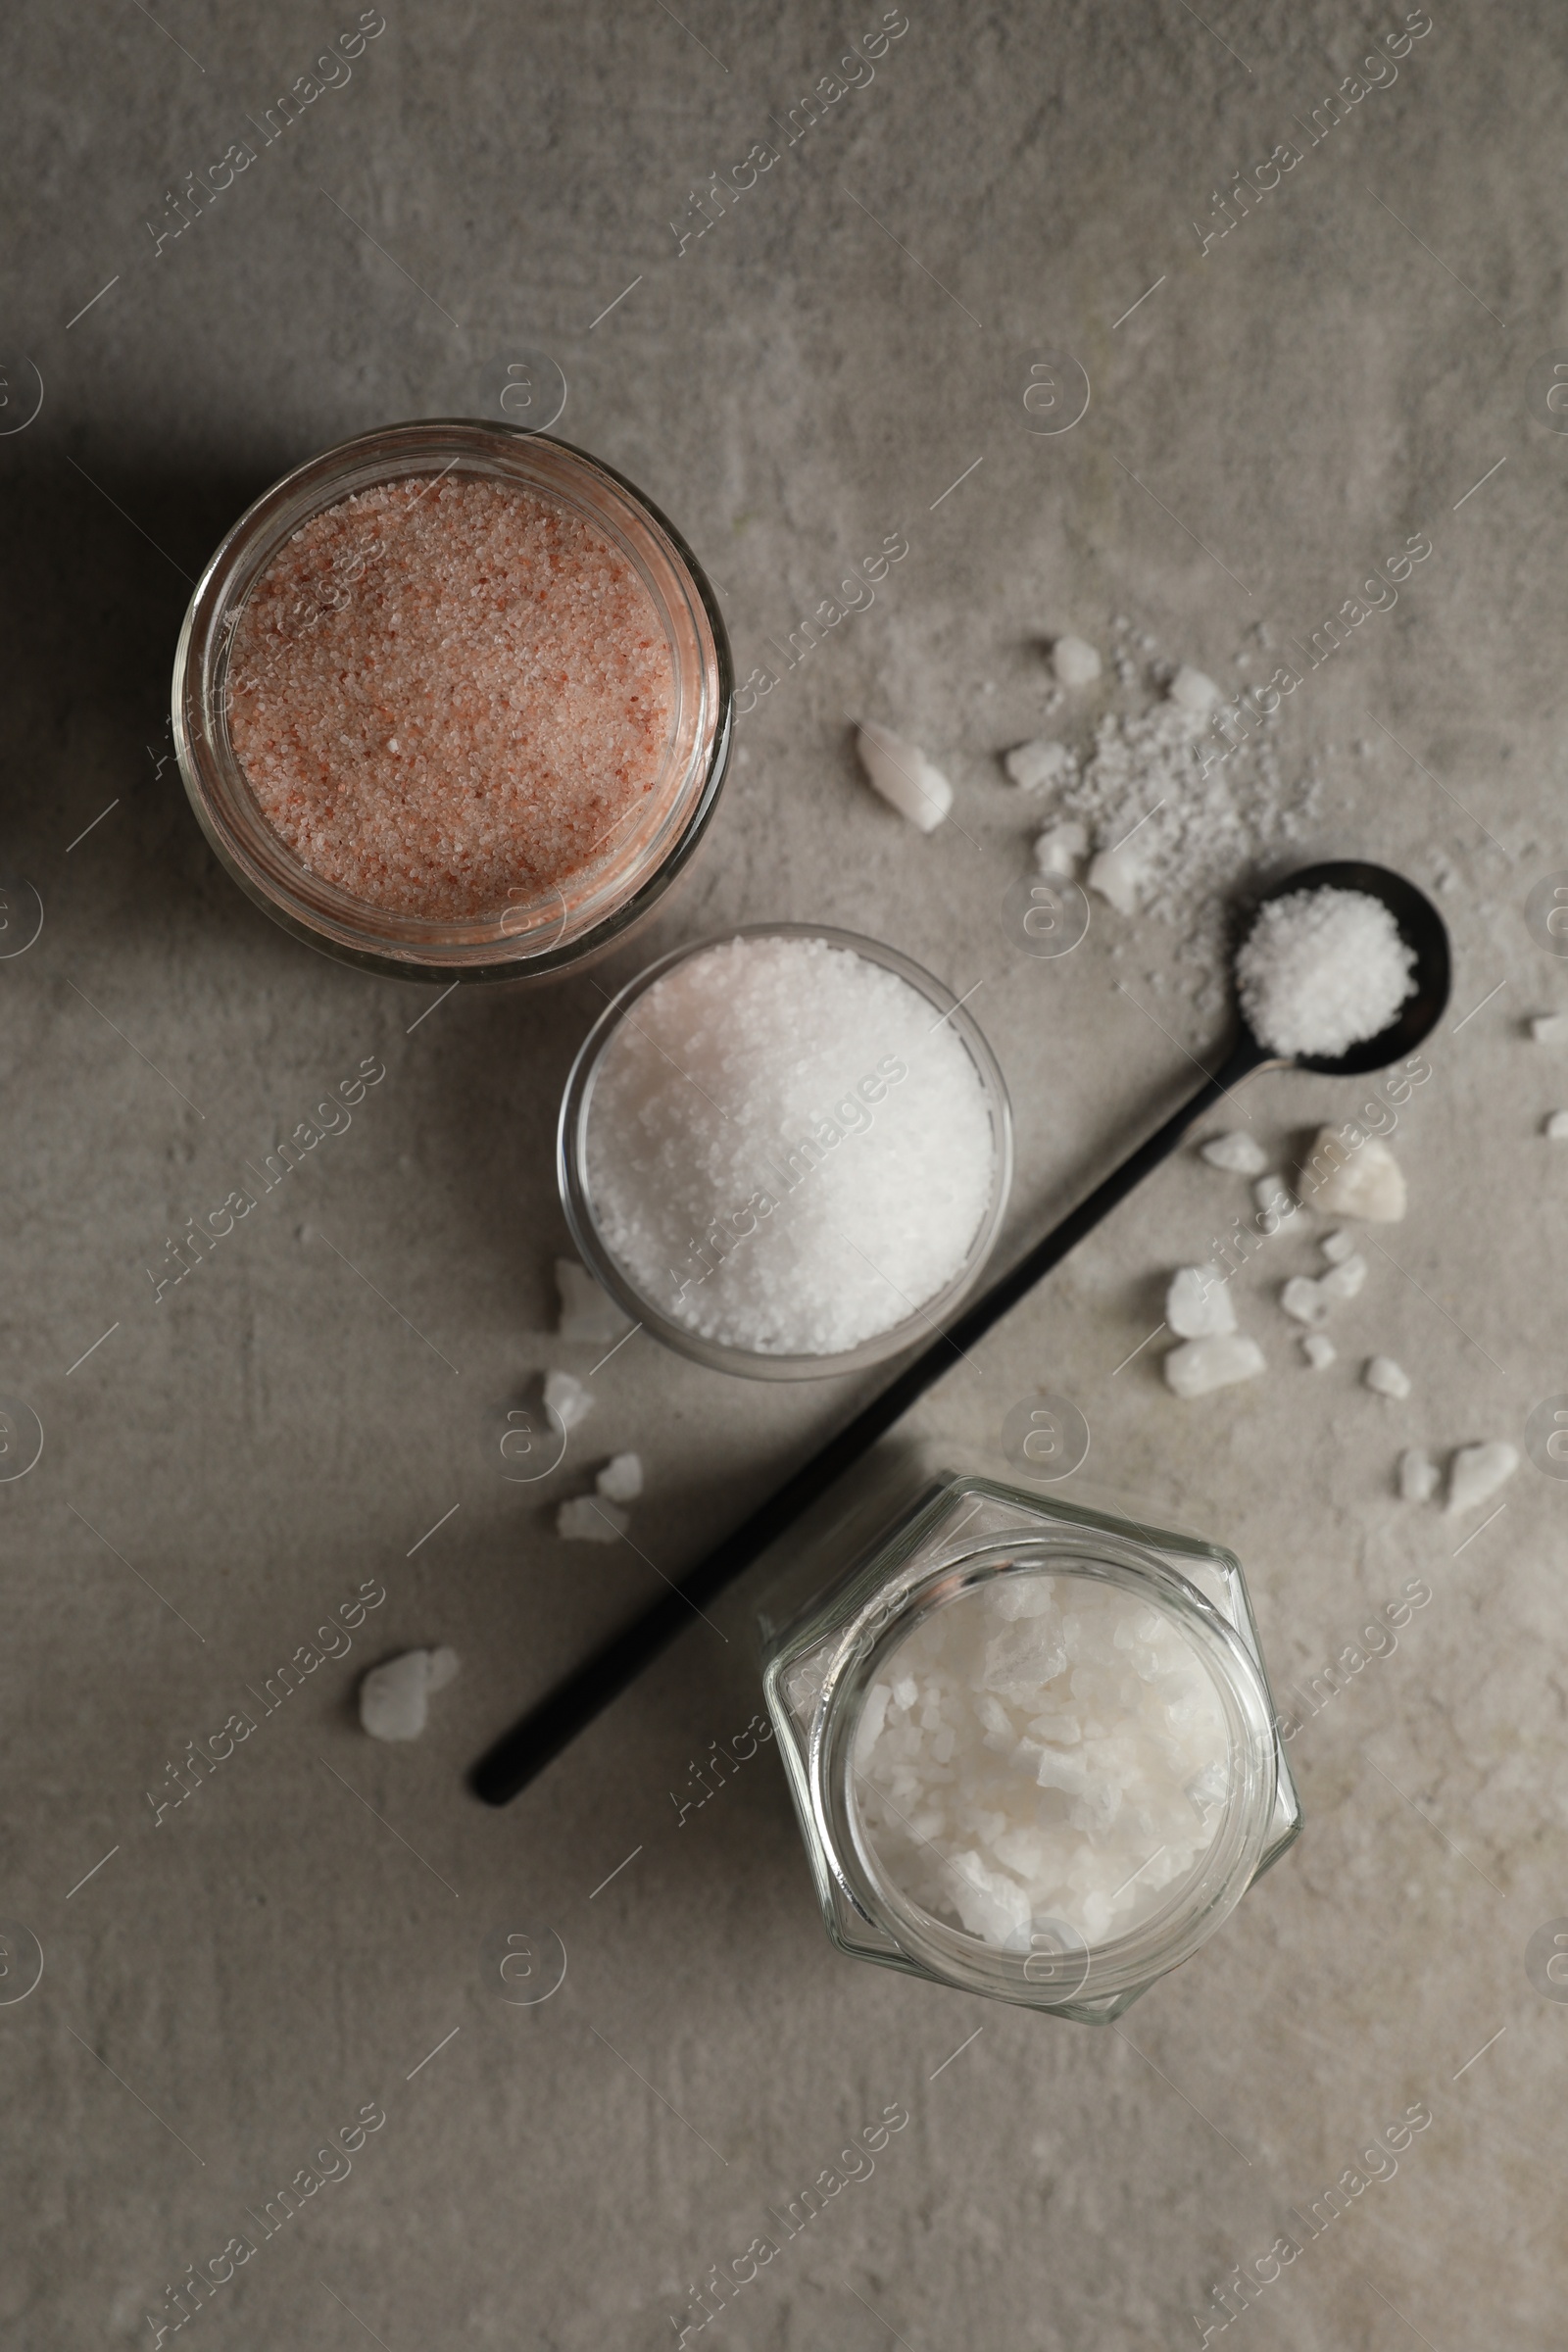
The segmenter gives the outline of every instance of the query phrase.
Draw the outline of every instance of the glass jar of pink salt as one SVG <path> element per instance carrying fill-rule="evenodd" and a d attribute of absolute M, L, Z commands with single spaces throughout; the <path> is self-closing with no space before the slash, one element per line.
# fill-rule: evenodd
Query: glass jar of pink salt
<path fill-rule="evenodd" d="M 1159 1977 L 1194 1955 L 1298 1834 L 1302 1823 L 1240 1562 L 1199 1537 L 942 1466 L 929 1441 L 868 1458 L 753 1571 L 767 1698 L 830 1938 L 846 1953 L 990 1997 L 1095 2023 L 1111 2021 Z"/>
<path fill-rule="evenodd" d="M 278 481 L 231 528 L 199 581 L 175 655 L 173 732 L 185 787 L 211 847 L 245 892 L 298 939 L 360 966 L 419 981 L 542 979 L 607 952 L 644 918 L 691 858 L 712 814 L 731 748 L 733 678 L 728 642 L 710 583 L 674 527 L 615 470 L 564 443 L 476 421 L 423 420 L 383 428 L 325 452 Z"/>

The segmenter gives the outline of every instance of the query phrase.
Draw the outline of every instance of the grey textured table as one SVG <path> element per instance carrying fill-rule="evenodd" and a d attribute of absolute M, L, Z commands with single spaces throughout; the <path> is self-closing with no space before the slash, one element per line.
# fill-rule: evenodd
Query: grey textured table
<path fill-rule="evenodd" d="M 1507 1437 L 1562 1387 L 1563 1158 L 1540 1134 L 1568 1071 L 1523 1030 L 1568 984 L 1523 917 L 1530 888 L 1564 863 L 1560 436 L 1531 368 L 1561 341 L 1562 21 L 1545 5 L 1449 6 L 1330 132 L 1312 112 L 1406 16 L 1396 6 L 924 7 L 817 115 L 792 114 L 883 13 L 747 4 L 403 7 L 338 70 L 312 62 L 377 11 L 59 4 L 13 24 L 7 89 L 5 868 L 39 894 L 42 932 L 0 964 L 6 1095 L 0 1393 L 38 1417 L 42 1458 L 4 1484 L 4 1867 L 8 1937 L 0 2011 L 5 2344 L 24 2352 L 172 2340 L 180 2279 L 240 2265 L 184 2325 L 214 2346 L 662 2346 L 695 2324 L 700 2281 L 769 2232 L 781 2248 L 710 2329 L 735 2346 L 1147 2348 L 1236 2326 L 1270 2347 L 1561 2345 L 1561 2094 L 1568 2012 L 1530 1938 L 1568 1908 L 1563 1490 L 1526 1461 L 1485 1530 L 1395 1499 L 1397 1447 Z M 511 1811 L 478 1807 L 463 1770 L 516 1711 L 758 1499 L 864 1392 L 727 1382 L 633 1341 L 601 1375 L 591 1449 L 539 1487 L 508 1484 L 499 1439 L 540 1366 L 592 1360 L 553 1340 L 553 1109 L 600 996 L 589 978 L 529 998 L 400 989 L 318 959 L 243 901 L 204 849 L 168 757 L 167 675 L 190 577 L 247 498 L 298 458 L 394 416 L 491 413 L 505 361 L 530 345 L 565 371 L 564 436 L 608 458 L 676 517 L 718 581 L 744 676 L 891 530 L 909 558 L 748 715 L 717 825 L 684 892 L 619 964 L 734 919 L 819 918 L 892 939 L 975 999 L 1019 1111 L 1014 1249 L 1177 1101 L 1218 1031 L 1167 928 L 1106 910 L 1059 963 L 1018 955 L 1004 914 L 1032 825 L 995 756 L 1044 723 L 1044 638 L 1069 627 L 1107 647 L 1116 614 L 1236 690 L 1249 630 L 1310 631 L 1406 533 L 1429 530 L 1436 560 L 1287 707 L 1282 755 L 1324 778 L 1311 851 L 1363 850 L 1441 889 L 1457 957 L 1454 1003 L 1395 1139 L 1412 1193 L 1325 1375 L 1307 1373 L 1271 1293 L 1315 1253 L 1294 1235 L 1240 1287 L 1271 1369 L 1251 1387 L 1182 1407 L 1158 1377 L 1161 1280 L 1246 1201 L 1190 1154 L 1168 1167 L 927 1403 L 922 1428 L 978 1445 L 1039 1385 L 1078 1399 L 1102 1472 L 1180 1510 L 1245 1558 L 1276 1674 L 1307 1684 L 1412 1577 L 1432 1591 L 1389 1656 L 1342 1673 L 1293 1740 L 1308 1831 L 1212 1944 L 1105 2032 L 1038 2019 L 843 1961 L 826 1944 L 772 1753 L 682 1817 L 692 1767 L 758 1703 L 742 1647 L 700 1627 Z M 167 1246 L 367 1058 L 385 1079 L 197 1272 L 154 1303 Z M 157 1813 L 177 1763 L 363 1591 L 385 1598 L 183 1805 Z M 464 1660 L 419 1744 L 375 1748 L 356 1727 L 356 1681 L 380 1655 L 440 1640 Z M 922 840 L 868 795 L 849 750 L 861 713 L 922 742 L 956 784 L 956 821 Z M 651 1469 L 629 1546 L 564 1545 L 551 1515 L 604 1452 L 635 1445 Z M 1249 1090 L 1254 1130 L 1279 1149 L 1355 1105 L 1324 1080 L 1269 1076 Z M 887 2107 L 910 2120 L 798 2235 L 770 2221 Z M 496 1998 L 492 1938 L 554 1932 L 569 1966 L 548 2002 Z M 1027 430 L 1027 370 L 1041 352 L 1075 354 L 1094 398 L 1069 433 Z M 1303 160 L 1221 238 L 1214 192 L 1293 139 Z M 1374 1348 L 1414 1375 L 1402 1407 L 1357 1386 Z M 761 146 L 778 157 L 742 197 L 693 196 Z M 1432 2118 L 1395 2159 L 1361 2154 L 1409 2108 Z M 330 2168 L 316 2152 L 359 2115 L 385 2120 Z"/>

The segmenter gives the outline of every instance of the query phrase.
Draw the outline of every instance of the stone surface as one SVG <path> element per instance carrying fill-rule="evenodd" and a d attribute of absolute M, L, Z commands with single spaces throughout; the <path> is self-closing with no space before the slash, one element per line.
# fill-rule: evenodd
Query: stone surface
<path fill-rule="evenodd" d="M 708 2341 L 760 2351 L 1171 2345 L 1352 2166 L 1387 2168 L 1261 2291 L 1233 2341 L 1314 2352 L 1561 2346 L 1560 2101 L 1568 2013 L 1531 1939 L 1566 1912 L 1562 1589 L 1567 1490 L 1527 1456 L 1524 1417 L 1562 1389 L 1562 1165 L 1536 1143 L 1563 1072 L 1524 1026 L 1568 997 L 1531 890 L 1566 868 L 1560 515 L 1568 454 L 1530 371 L 1561 344 L 1561 15 L 1534 0 L 1448 9 L 1334 128 L 1322 107 L 1404 7 L 925 9 L 808 129 L 789 116 L 883 16 L 808 7 L 403 8 L 286 129 L 264 122 L 359 10 L 57 4 L 10 24 L 3 159 L 8 208 L 3 872 L 42 895 L 8 894 L 1 962 L 6 1245 L 0 1392 L 42 1423 L 37 1466 L 4 1484 L 6 1807 L 0 1914 L 42 1945 L 42 1982 L 0 2011 L 7 2347 L 150 2346 L 168 2287 L 245 2231 L 257 2249 L 175 2344 L 655 2350 L 692 2322 L 691 2287 L 738 2258 L 885 2108 L 911 2120 L 758 2275 Z M 970 998 L 1012 1090 L 1019 1158 L 1004 1256 L 1065 1210 L 1218 1065 L 1223 994 L 1157 921 L 1094 911 L 1072 954 L 1038 956 L 1020 928 L 1042 805 L 1006 785 L 998 755 L 1046 731 L 1083 751 L 1119 675 L 1060 698 L 1043 647 L 1068 629 L 1174 666 L 1189 662 L 1234 697 L 1297 662 L 1273 728 L 1284 781 L 1320 776 L 1323 810 L 1274 857 L 1381 858 L 1433 892 L 1453 939 L 1454 991 L 1421 1083 L 1266 1071 L 1210 1114 L 1293 1167 L 1314 1129 L 1355 1118 L 1393 1140 L 1410 1199 L 1345 1334 L 1420 1371 L 1396 1433 L 1346 1362 L 1182 1404 L 1147 1346 L 1171 1265 L 1202 1261 L 1250 1201 L 1190 1150 L 1175 1154 L 918 1408 L 919 1427 L 997 1451 L 1006 1412 L 1046 1387 L 1076 1399 L 1094 1435 L 1083 1472 L 1229 1544 L 1247 1563 L 1307 1828 L 1211 1942 L 1106 2032 L 1040 2019 L 845 1960 L 828 1945 L 760 1703 L 742 1605 L 709 1614 L 511 1809 L 478 1806 L 463 1775 L 490 1740 L 737 1522 L 877 1384 L 727 1381 L 633 1336 L 593 1377 L 597 1412 L 546 1477 L 500 1447 L 541 1371 L 595 1361 L 555 1337 L 553 1122 L 569 1063 L 611 992 L 657 952 L 730 923 L 794 917 L 888 937 Z M 596 969 L 541 994 L 401 987 L 310 954 L 234 888 L 190 818 L 169 755 L 168 673 L 191 582 L 251 498 L 328 443 L 411 414 L 515 416 L 531 349 L 565 371 L 562 433 L 641 484 L 710 567 L 752 702 L 709 842 L 648 933 Z M 357 1682 L 387 1651 L 440 1640 L 466 1662 L 417 1743 L 375 1747 L 357 1729 Z M 368 1058 L 385 1077 L 179 1282 L 172 1247 Z M 858 715 L 939 750 L 955 809 L 929 840 L 889 817 L 854 759 Z M 1518 1445 L 1515 1477 L 1463 1518 L 1399 1502 L 1395 1442 L 1443 1457 L 1483 1437 Z M 560 1544 L 554 1511 L 615 1449 L 660 1465 L 628 1544 Z M 1235 1281 L 1242 1323 L 1265 1333 L 1327 1222 L 1305 1213 L 1260 1244 Z M 901 530 L 909 553 L 802 654 L 802 623 Z M 256 158 L 176 235 L 172 193 L 243 140 Z M 267 2206 L 343 2130 L 352 2168 L 270 2225 Z M 1227 229 L 1212 197 L 1287 142 L 1299 159 Z M 236 1718 L 254 1726 L 181 1803 L 171 1770 Z M 708 181 L 763 143 L 778 158 L 723 212 Z M 1433 2117 L 1386 2165 L 1361 2153 L 1412 2106 Z M 1435 552 L 1389 591 L 1363 586 L 1422 530 Z M 1366 616 L 1307 665 L 1348 600 Z"/>

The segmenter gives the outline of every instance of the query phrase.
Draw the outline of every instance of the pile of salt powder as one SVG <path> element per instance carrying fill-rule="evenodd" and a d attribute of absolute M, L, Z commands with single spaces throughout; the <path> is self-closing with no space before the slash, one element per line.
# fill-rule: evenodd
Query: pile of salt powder
<path fill-rule="evenodd" d="M 924 1910 L 1004 1950 L 1029 1951 L 1032 1929 L 1063 1921 L 1092 1945 L 1131 1930 L 1155 1909 L 1212 1843 L 1229 1782 L 1229 1732 L 1220 1698 L 1200 1657 L 1175 1623 L 1144 1601 L 1095 1579 L 1017 1571 L 997 1576 L 931 1616 L 896 1647 L 865 1700 L 854 1752 L 861 1819 L 888 1875 Z"/>
<path fill-rule="evenodd" d="M 1414 989 L 1415 952 L 1403 942 L 1389 907 L 1367 893 L 1330 887 L 1293 892 L 1264 903 L 1235 961 L 1242 1010 L 1255 1038 L 1276 1053 L 1332 1058 L 1384 1032 Z"/>
<path fill-rule="evenodd" d="M 763 936 L 729 940 L 685 959 L 648 989 L 608 1039 L 595 1074 L 584 1152 L 587 1186 L 600 1237 L 634 1288 L 668 1316 L 715 1343 L 764 1354 L 839 1354 L 906 1320 L 954 1280 L 968 1254 L 998 1183 L 996 1135 L 978 1070 L 959 1037 L 915 988 L 880 964 L 818 938 Z"/>

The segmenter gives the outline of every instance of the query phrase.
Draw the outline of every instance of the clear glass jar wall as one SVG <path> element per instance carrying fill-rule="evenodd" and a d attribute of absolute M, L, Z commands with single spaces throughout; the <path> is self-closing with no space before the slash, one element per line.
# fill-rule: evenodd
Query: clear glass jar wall
<path fill-rule="evenodd" d="M 829 1935 L 844 1952 L 992 1997 L 1091 2022 L 1106 2022 L 1204 1943 L 1302 1825 L 1239 1560 L 1201 1539 L 1009 1486 L 976 1473 L 932 1469 L 928 1449 L 864 1467 L 768 1565 L 776 1580 L 759 1606 L 766 1694 Z"/>

